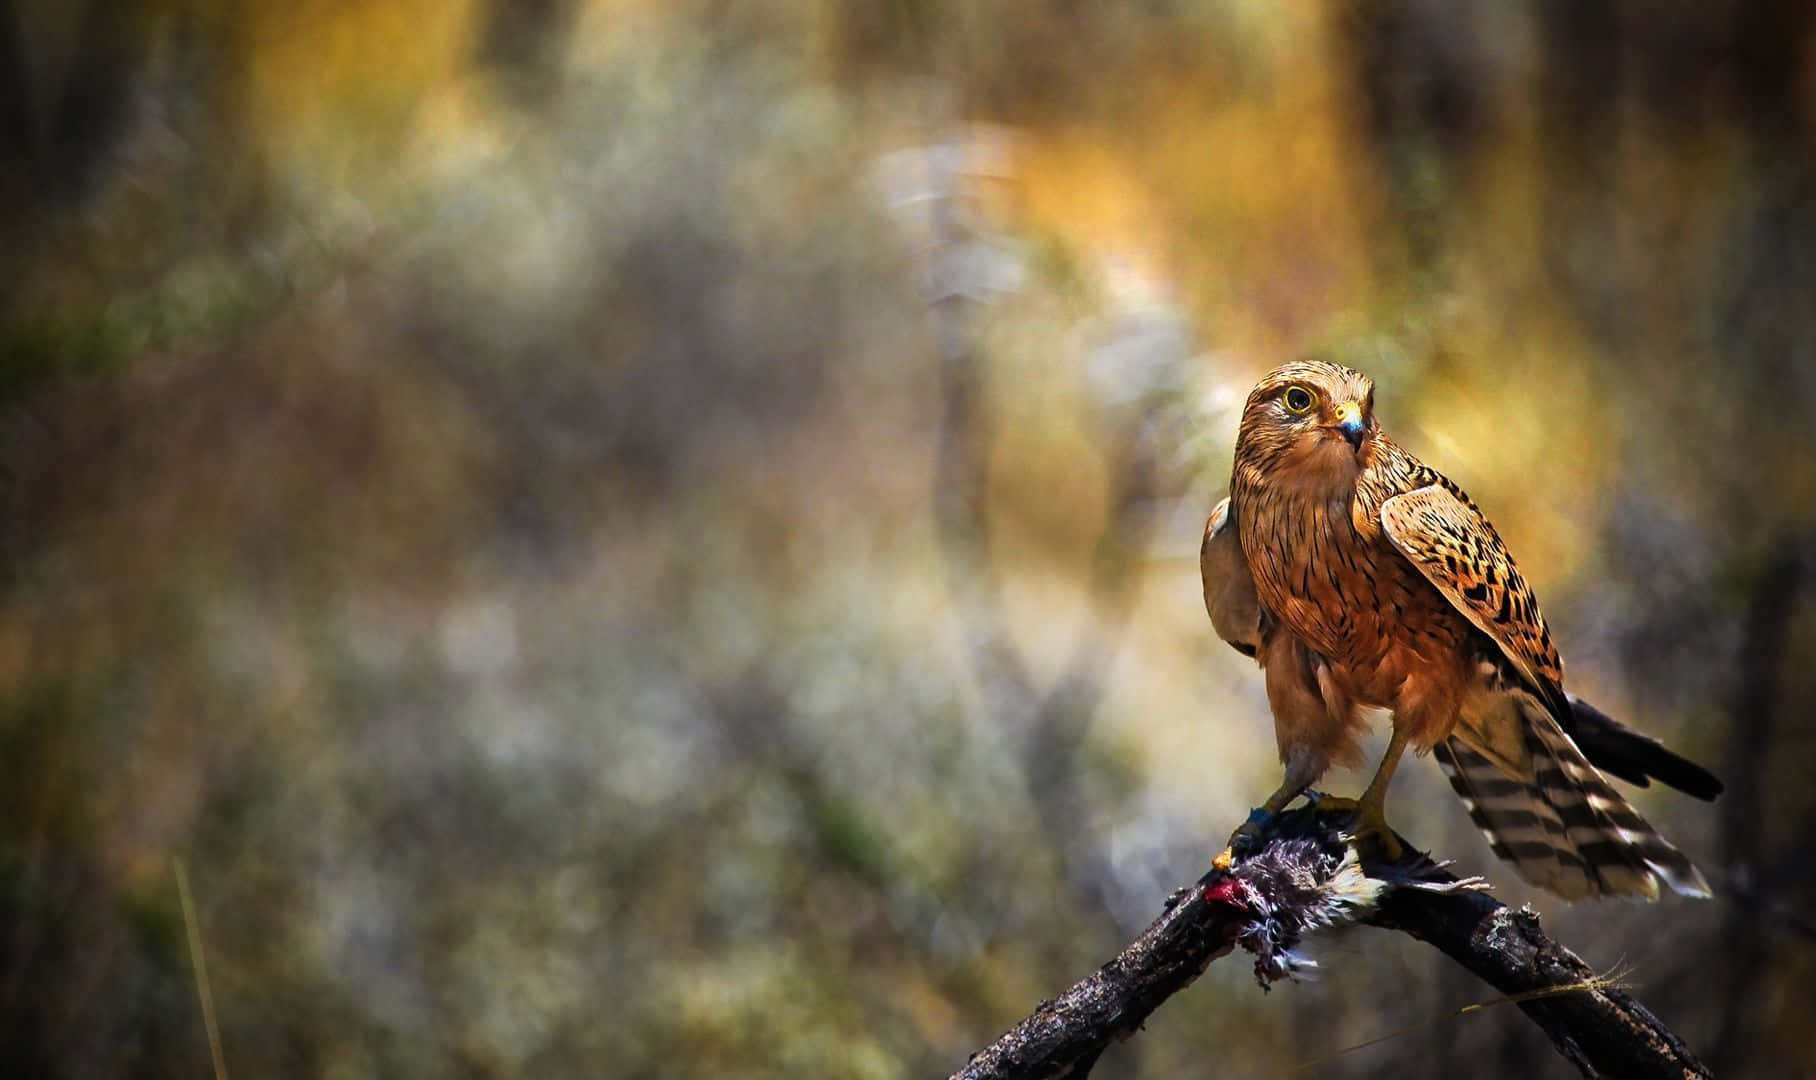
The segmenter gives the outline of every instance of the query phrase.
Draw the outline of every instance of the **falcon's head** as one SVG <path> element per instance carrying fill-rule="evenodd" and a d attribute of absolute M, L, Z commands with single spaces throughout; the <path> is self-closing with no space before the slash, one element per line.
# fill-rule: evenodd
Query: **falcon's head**
<path fill-rule="evenodd" d="M 1320 360 L 1299 360 L 1275 369 L 1263 377 L 1247 398 L 1237 440 L 1236 463 L 1257 469 L 1272 484 L 1292 483 L 1315 493 L 1332 493 L 1351 483 L 1372 458 L 1378 427 L 1373 416 L 1373 383 L 1366 375 L 1339 364 Z"/>

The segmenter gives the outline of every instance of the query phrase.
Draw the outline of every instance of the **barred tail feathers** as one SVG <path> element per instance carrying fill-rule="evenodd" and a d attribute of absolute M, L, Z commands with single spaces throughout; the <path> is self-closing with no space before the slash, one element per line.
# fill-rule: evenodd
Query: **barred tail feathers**
<path fill-rule="evenodd" d="M 1687 857 L 1669 843 L 1598 773 L 1537 700 L 1521 710 L 1524 742 L 1531 769 L 1530 778 L 1513 777 L 1458 735 L 1435 747 L 1435 754 L 1477 827 L 1484 832 L 1495 855 L 1511 863 L 1524 879 L 1568 899 L 1617 895 L 1656 899 L 1662 885 L 1686 896 L 1709 896 L 1708 884 Z"/>

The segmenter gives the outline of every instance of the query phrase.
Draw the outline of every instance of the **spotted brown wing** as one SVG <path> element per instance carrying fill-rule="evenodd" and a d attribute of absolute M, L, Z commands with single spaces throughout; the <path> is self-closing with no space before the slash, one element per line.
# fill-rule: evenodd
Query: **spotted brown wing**
<path fill-rule="evenodd" d="M 1491 525 L 1470 505 L 1444 486 L 1432 485 L 1386 499 L 1380 510 L 1383 529 L 1393 544 L 1449 602 L 1496 645 L 1557 718 L 1568 719 L 1572 712 L 1562 692 L 1562 664 L 1532 592 Z"/>

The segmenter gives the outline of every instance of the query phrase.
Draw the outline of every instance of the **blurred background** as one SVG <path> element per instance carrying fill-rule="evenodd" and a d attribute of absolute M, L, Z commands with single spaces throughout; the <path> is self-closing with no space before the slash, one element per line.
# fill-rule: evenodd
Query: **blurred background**
<path fill-rule="evenodd" d="M 1816 12 L 1797 2 L 1369 3 L 499 0 L 0 0 L 0 1055 L 12 1076 L 205 1075 L 211 1066 L 190 936 L 202 947 L 224 1062 L 235 1076 L 939 1076 L 1137 933 L 1279 778 L 1259 671 L 1212 636 L 1194 564 L 1203 518 L 1225 489 L 1240 400 L 1265 368 L 1318 349 L 1372 373 L 1385 428 L 1472 491 L 1536 583 L 1578 692 L 1724 773 L 1730 792 L 1714 807 L 1650 790 L 1637 803 L 1710 873 L 1717 900 L 1573 907 L 1532 893 L 1494 860 L 1428 762 L 1401 771 L 1393 805 L 1399 828 L 1522 903 L 1600 970 L 1615 970 L 1723 1076 L 1795 1076 L 1816 1070 L 1816 888 L 1806 839 L 1816 830 L 1816 616 Z M 1451 1015 L 1491 992 L 1410 938 L 1360 929 L 1315 944 L 1321 977 L 1261 994 L 1243 958 L 1225 959 L 1098 1066 L 1103 1076 L 1283 1076 L 1318 1058 L 1316 1076 L 1574 1076 L 1515 1008 Z"/>

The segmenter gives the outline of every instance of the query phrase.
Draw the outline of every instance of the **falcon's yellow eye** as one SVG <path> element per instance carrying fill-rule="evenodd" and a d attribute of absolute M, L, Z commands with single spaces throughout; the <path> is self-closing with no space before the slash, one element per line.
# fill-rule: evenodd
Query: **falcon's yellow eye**
<path fill-rule="evenodd" d="M 1314 396 L 1307 390 L 1299 385 L 1288 388 L 1282 399 L 1284 406 L 1290 413 L 1302 415 L 1309 412 L 1314 404 Z"/>

